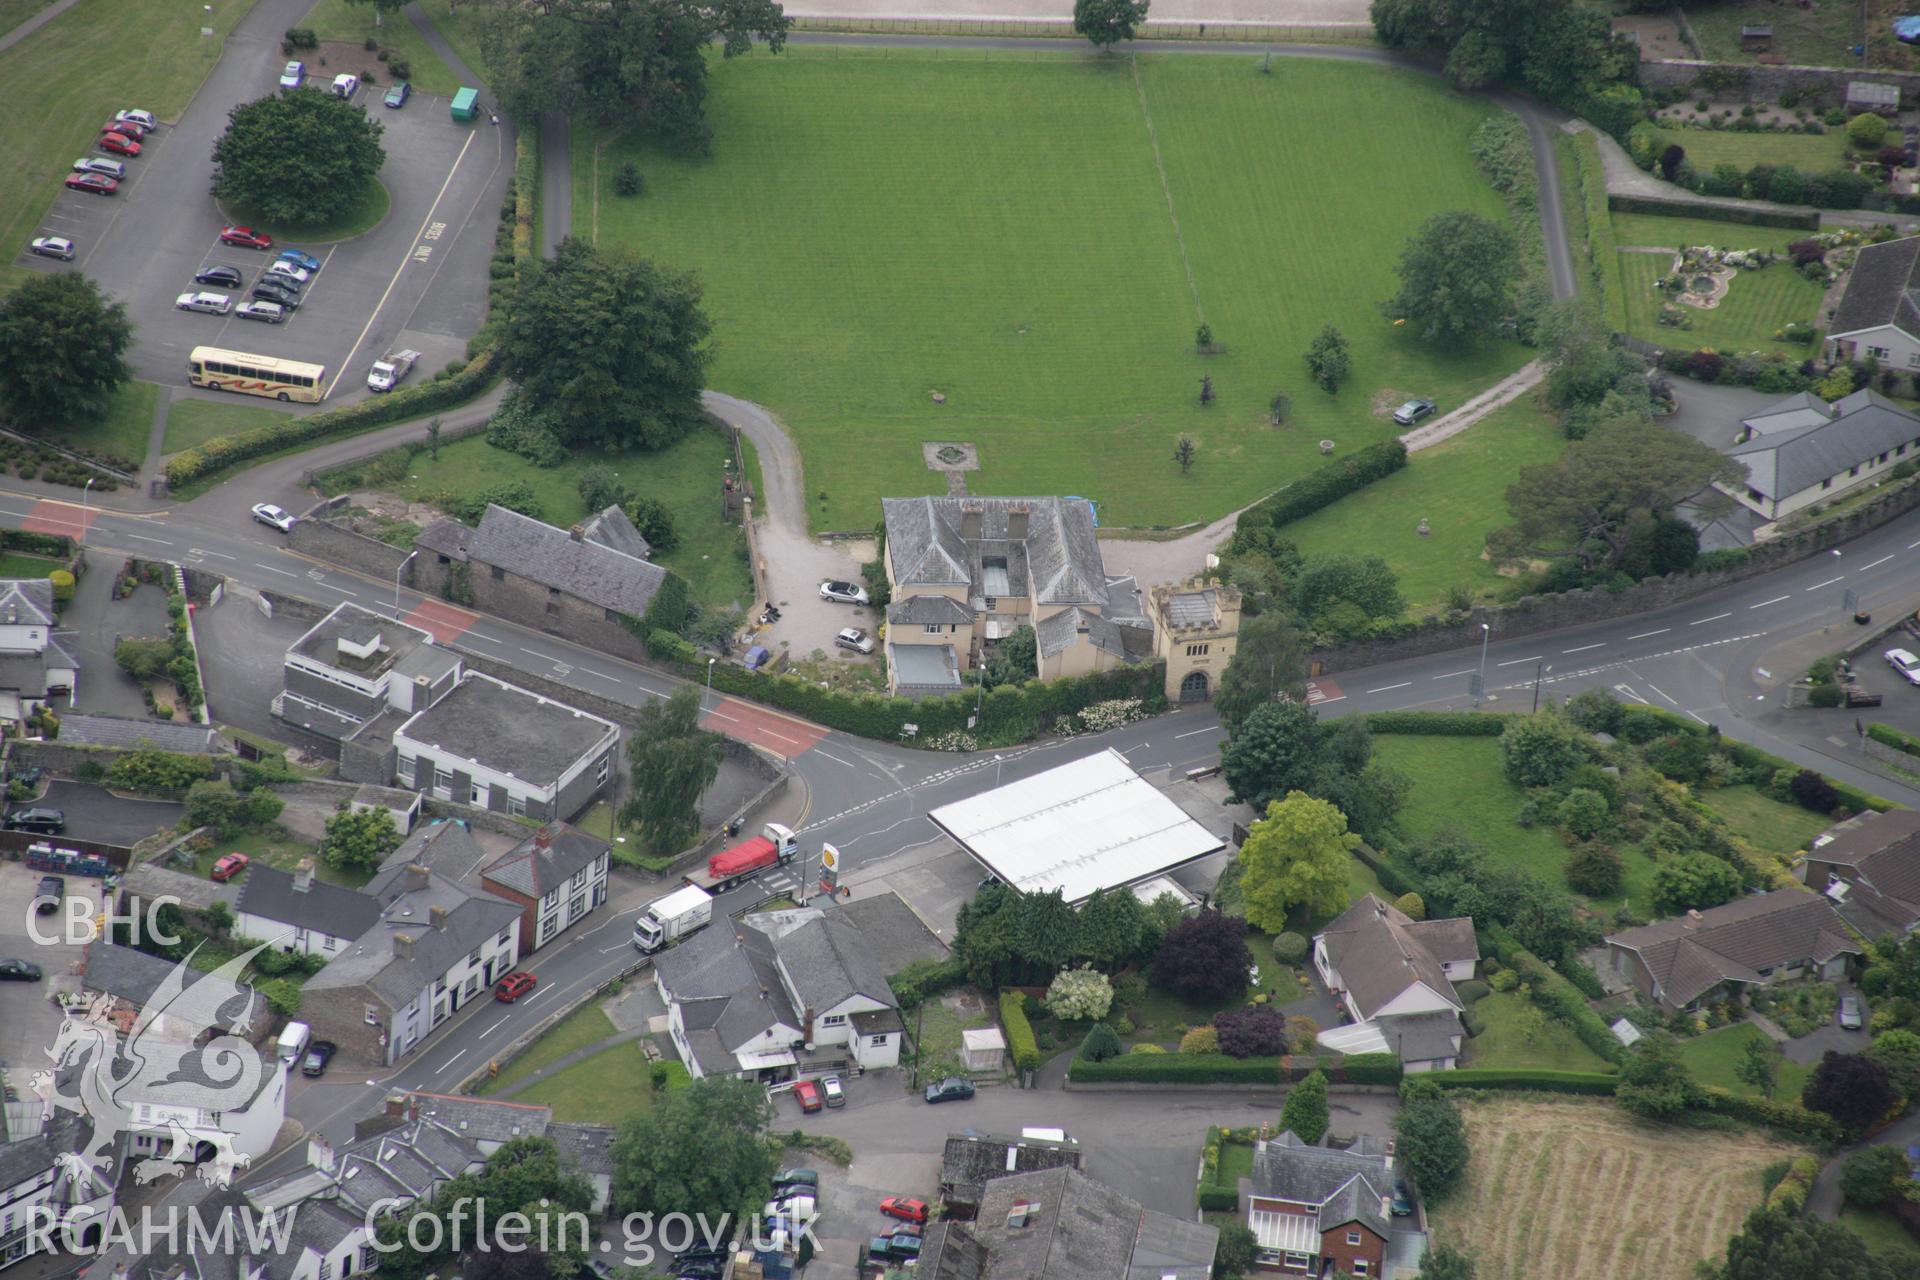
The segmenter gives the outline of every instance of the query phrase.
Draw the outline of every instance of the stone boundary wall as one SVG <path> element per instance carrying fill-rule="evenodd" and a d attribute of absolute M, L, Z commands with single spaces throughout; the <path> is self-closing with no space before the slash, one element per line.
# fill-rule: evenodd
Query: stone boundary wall
<path fill-rule="evenodd" d="M 1831 96 L 1833 106 L 1844 100 L 1847 85 L 1855 81 L 1900 87 L 1904 105 L 1915 101 L 1920 92 L 1920 73 L 1808 66 L 1725 63 L 1694 60 L 1654 60 L 1640 62 L 1641 79 L 1648 88 L 1692 88 L 1703 74 L 1738 76 L 1741 96 L 1750 101 L 1775 100 L 1786 90 Z"/>
<path fill-rule="evenodd" d="M 287 535 L 288 546 L 297 552 L 392 581 L 409 557 L 409 552 L 346 528 L 334 522 L 332 513 L 347 509 L 349 497 L 342 495 L 318 503 L 300 516 Z"/>
<path fill-rule="evenodd" d="M 938 17 L 893 16 L 836 16 L 791 14 L 791 26 L 795 31 L 824 31 L 895 35 L 933 35 L 1055 38 L 1084 43 L 1068 18 L 1021 18 L 1006 16 Z M 1346 44 L 1375 42 L 1372 24 L 1291 24 L 1242 21 L 1150 20 L 1140 27 L 1140 38 L 1266 43 Z"/>

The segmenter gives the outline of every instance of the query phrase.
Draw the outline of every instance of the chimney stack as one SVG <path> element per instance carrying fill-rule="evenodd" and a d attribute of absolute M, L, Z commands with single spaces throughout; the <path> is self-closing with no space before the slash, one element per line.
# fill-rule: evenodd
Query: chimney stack
<path fill-rule="evenodd" d="M 550 828 L 544 825 L 536 831 L 533 841 L 535 848 L 544 851 L 551 847 L 552 835 Z"/>
<path fill-rule="evenodd" d="M 291 887 L 294 892 L 301 893 L 309 892 L 314 878 L 315 864 L 311 858 L 303 858 L 296 865 Z"/>
<path fill-rule="evenodd" d="M 415 940 L 411 935 L 396 933 L 393 937 L 393 951 L 396 958 L 410 962 L 413 957 Z"/>
<path fill-rule="evenodd" d="M 405 887 L 407 892 L 414 892 L 426 889 L 429 883 L 429 872 L 427 867 L 417 863 L 407 865 L 405 869 Z"/>
<path fill-rule="evenodd" d="M 407 1116 L 408 1108 L 408 1095 L 401 1091 L 395 1091 L 387 1095 L 384 1108 L 386 1116 L 395 1119 L 403 1119 Z"/>
<path fill-rule="evenodd" d="M 316 1134 L 309 1138 L 307 1156 L 309 1166 L 324 1172 L 332 1172 L 334 1165 L 334 1154 L 330 1145 L 323 1137 Z"/>
<path fill-rule="evenodd" d="M 977 502 L 969 501 L 962 504 L 961 521 L 961 537 L 969 543 L 979 541 L 982 535 L 983 507 Z"/>
<path fill-rule="evenodd" d="M 1007 512 L 1007 537 L 1010 542 L 1023 542 L 1027 536 L 1030 510 L 1028 504 L 1023 502 L 1010 505 Z"/>
<path fill-rule="evenodd" d="M 578 543 L 583 541 L 583 529 L 581 525 L 576 524 L 570 528 L 569 533 L 571 541 Z"/>
<path fill-rule="evenodd" d="M 430 908 L 430 920 L 432 928 L 437 931 L 446 929 L 447 909 L 443 906 L 436 905 Z"/>
<path fill-rule="evenodd" d="M 1700 912 L 1696 909 L 1689 909 L 1686 914 L 1685 921 L 1683 927 L 1688 928 L 1695 928 L 1702 922 L 1703 918 Z"/>

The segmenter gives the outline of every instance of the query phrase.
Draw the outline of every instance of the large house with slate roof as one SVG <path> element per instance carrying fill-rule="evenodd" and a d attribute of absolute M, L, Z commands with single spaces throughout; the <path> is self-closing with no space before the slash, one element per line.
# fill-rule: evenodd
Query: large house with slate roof
<path fill-rule="evenodd" d="M 1354 1023 L 1326 1030 L 1319 1039 L 1327 1048 L 1346 1053 L 1391 1052 L 1400 1057 L 1409 1072 L 1454 1068 L 1464 1034 L 1460 1016 L 1465 1007 L 1453 984 L 1475 977 L 1479 950 L 1470 917 L 1416 921 L 1369 892 L 1313 938 L 1312 960 L 1323 982 Z"/>
<path fill-rule="evenodd" d="M 1345 1150 L 1311 1146 L 1288 1130 L 1274 1138 L 1257 1142 L 1247 1204 L 1247 1225 L 1257 1239 L 1257 1261 L 1263 1272 L 1317 1277 L 1332 1270 L 1368 1280 L 1383 1276 L 1391 1233 L 1392 1159 L 1374 1139 L 1364 1138 Z"/>
<path fill-rule="evenodd" d="M 611 845 L 563 822 L 539 830 L 481 870 L 481 884 L 493 894 L 522 908 L 519 930 L 519 949 L 522 957 L 538 949 L 587 916 L 607 899 Z"/>
<path fill-rule="evenodd" d="M 0 579 L 0 721 L 19 723 L 59 693 L 75 694 L 80 661 L 54 638 L 55 609 L 51 581 L 43 579 Z"/>
<path fill-rule="evenodd" d="M 739 1075 L 773 1082 L 828 1073 L 850 1066 L 864 1070 L 897 1066 L 905 1026 L 884 971 L 856 927 L 831 908 L 807 907 L 746 915 L 729 927 L 719 922 L 662 953 L 655 960 L 655 984 L 668 1010 L 669 1034 L 692 1075 Z"/>
<path fill-rule="evenodd" d="M 355 1139 L 386 1132 L 424 1118 L 473 1142 L 483 1156 L 490 1157 L 508 1142 L 523 1138 L 544 1138 L 554 1143 L 562 1159 L 587 1177 L 594 1187 L 593 1213 L 604 1212 L 610 1197 L 612 1167 L 611 1146 L 617 1130 L 609 1126 L 554 1121 L 551 1106 L 460 1095 L 449 1095 L 418 1091 L 397 1091 L 388 1095 L 383 1112 L 355 1122 Z"/>
<path fill-rule="evenodd" d="M 1750 988 L 1799 978 L 1838 979 L 1845 974 L 1848 956 L 1862 954 L 1829 898 L 1797 887 L 1739 898 L 1726 904 L 1605 937 L 1613 968 L 1667 1013 L 1693 1010 L 1728 999 L 1741 1000 Z"/>
<path fill-rule="evenodd" d="M 234 931 L 238 936 L 271 943 L 280 949 L 330 957 L 343 951 L 373 926 L 379 917 L 379 906 L 363 892 L 317 879 L 313 859 L 302 859 L 291 873 L 263 863 L 252 866 L 240 882 Z"/>
<path fill-rule="evenodd" d="M 1920 928 L 1920 813 L 1907 810 L 1890 810 L 1884 813 L 1868 812 L 1813 842 L 1800 866 L 1806 884 L 1832 901 L 1842 919 L 1869 939 L 1905 936 Z"/>
<path fill-rule="evenodd" d="M 1086 674 L 1152 658 L 1152 632 L 1133 579 L 1107 577 L 1088 501 L 1063 498 L 925 497 L 883 500 L 886 570 L 890 587 L 886 638 L 890 693 L 925 697 L 958 690 L 962 672 L 982 666 L 992 646 L 1026 625 L 1036 633 L 1036 677 L 1046 679 Z"/>
<path fill-rule="evenodd" d="M 1826 355 L 1830 361 L 1877 360 L 1882 367 L 1908 372 L 1920 370 L 1920 237 L 1912 236 L 1863 247 L 1858 251 L 1839 304 L 1827 326 Z"/>
<path fill-rule="evenodd" d="M 1829 502 L 1859 487 L 1880 481 L 1892 468 L 1920 456 L 1920 419 L 1871 389 L 1861 389 L 1828 406 L 1807 392 L 1791 396 L 1742 421 L 1741 441 L 1727 449 L 1727 455 L 1745 467 L 1745 480 L 1715 487 L 1766 522 L 1773 522 L 1818 503 Z"/>

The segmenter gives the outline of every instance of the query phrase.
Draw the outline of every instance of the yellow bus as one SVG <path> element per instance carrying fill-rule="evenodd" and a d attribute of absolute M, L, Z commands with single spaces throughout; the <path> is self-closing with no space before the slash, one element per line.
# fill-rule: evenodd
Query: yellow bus
<path fill-rule="evenodd" d="M 318 402 L 324 394 L 326 369 L 321 365 L 209 347 L 195 347 L 190 354 L 188 367 L 190 383 L 195 386 L 275 398 L 282 401 Z"/>

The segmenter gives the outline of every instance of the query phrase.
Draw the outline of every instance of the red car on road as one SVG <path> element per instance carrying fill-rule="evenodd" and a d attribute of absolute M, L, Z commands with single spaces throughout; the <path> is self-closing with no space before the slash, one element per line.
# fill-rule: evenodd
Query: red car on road
<path fill-rule="evenodd" d="M 116 192 L 119 184 L 116 180 L 94 173 L 73 173 L 65 178 L 65 186 L 69 189 L 110 196 Z"/>
<path fill-rule="evenodd" d="M 519 971 L 507 975 L 498 981 L 494 987 L 496 999 L 501 1002 L 511 1003 L 535 989 L 538 979 L 531 973 Z"/>
<path fill-rule="evenodd" d="M 265 250 L 271 248 L 273 242 L 270 236 L 256 232 L 248 226 L 228 226 L 219 234 L 220 243 L 239 247 Z"/>
<path fill-rule="evenodd" d="M 250 860 L 247 854 L 232 852 L 217 859 L 211 870 L 211 880 L 218 882 L 225 882 L 231 880 L 246 870 Z"/>
<path fill-rule="evenodd" d="M 928 1214 L 928 1205 L 923 1200 L 899 1196 L 889 1196 L 880 1201 L 879 1208 L 883 1214 L 909 1222 L 917 1223 L 926 1221 Z"/>
<path fill-rule="evenodd" d="M 803 1113 L 810 1113 L 819 1111 L 824 1107 L 819 1087 L 812 1081 L 803 1080 L 795 1084 L 793 1092 Z"/>
<path fill-rule="evenodd" d="M 110 132 L 104 134 L 98 139 L 96 146 L 99 150 L 131 157 L 140 156 L 142 148 L 139 142 L 119 133 Z"/>

